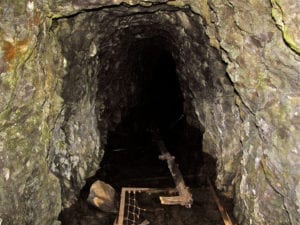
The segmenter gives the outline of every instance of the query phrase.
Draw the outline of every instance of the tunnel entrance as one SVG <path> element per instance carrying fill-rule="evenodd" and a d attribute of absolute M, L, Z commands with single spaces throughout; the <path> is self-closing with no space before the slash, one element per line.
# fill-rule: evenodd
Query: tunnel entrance
<path fill-rule="evenodd" d="M 175 185 L 166 162 L 159 159 L 161 152 L 156 139 L 157 135 L 163 141 L 168 151 L 173 155 L 187 185 L 191 190 L 194 201 L 190 209 L 179 206 L 162 206 L 155 200 L 148 204 L 143 201 L 146 197 L 137 196 L 144 205 L 152 205 L 149 210 L 151 215 L 144 215 L 150 223 L 159 225 L 168 224 L 222 224 L 222 220 L 210 192 L 207 176 L 213 181 L 217 178 L 216 165 L 217 154 L 216 137 L 210 135 L 217 130 L 213 118 L 219 119 L 223 114 L 216 114 L 213 107 L 233 104 L 233 98 L 222 98 L 220 94 L 234 91 L 225 74 L 225 66 L 217 52 L 209 45 L 199 17 L 187 10 L 179 10 L 169 7 L 144 13 L 135 13 L 149 9 L 140 7 L 128 8 L 120 5 L 120 10 L 107 9 L 86 12 L 57 22 L 53 29 L 58 33 L 65 58 L 65 66 L 66 74 L 64 78 L 63 93 L 65 108 L 57 126 L 62 128 L 56 132 L 57 148 L 64 148 L 61 154 L 55 155 L 53 161 L 58 163 L 60 167 L 53 166 L 53 170 L 61 177 L 63 204 L 64 209 L 59 217 L 63 224 L 113 224 L 117 212 L 104 212 L 88 204 L 87 200 L 91 186 L 95 181 L 100 180 L 112 186 L 119 195 L 124 187 L 174 188 Z M 98 171 L 92 175 L 87 175 L 84 171 L 95 171 L 95 162 L 100 163 Z M 227 201 L 229 210 L 233 207 L 231 201 Z M 174 21 L 181 23 L 182 27 L 173 25 Z M 103 27 L 108 32 L 101 32 Z M 117 23 L 118 27 L 110 26 Z"/>
<path fill-rule="evenodd" d="M 103 179 L 117 184 L 117 180 L 113 181 L 109 180 L 116 174 L 120 177 L 124 177 L 125 184 L 130 180 L 130 176 L 136 176 L 141 178 L 146 177 L 164 176 L 169 173 L 165 163 L 158 160 L 160 152 L 157 145 L 154 140 L 153 133 L 158 133 L 165 143 L 168 149 L 176 158 L 181 168 L 185 174 L 198 172 L 192 170 L 201 167 L 202 161 L 202 131 L 187 124 L 184 114 L 183 105 L 183 99 L 176 71 L 176 64 L 172 56 L 161 44 L 157 43 L 152 39 L 148 39 L 134 45 L 134 48 L 139 49 L 136 57 L 138 61 L 135 65 L 142 91 L 137 104 L 132 108 L 124 119 L 116 128 L 108 133 L 108 140 L 104 157 L 102 161 L 102 174 L 110 173 Z M 126 174 L 120 176 L 117 174 L 122 174 L 122 162 L 130 165 Z M 115 167 L 118 171 L 105 171 L 105 167 Z M 109 160 L 115 160 L 114 156 L 118 157 L 119 154 L 121 161 L 113 163 Z M 134 168 L 134 165 L 145 165 L 141 168 Z M 156 165 L 159 171 L 155 172 Z M 117 166 L 110 166 L 112 164 Z"/>
<path fill-rule="evenodd" d="M 149 39 L 143 40 L 144 44 L 140 43 L 134 46 L 140 49 L 137 54 L 138 60 L 136 67 L 138 77 L 142 80 L 141 82 L 144 86 L 141 94 L 142 98 L 141 106 L 141 116 L 148 118 L 148 123 L 154 123 L 148 125 L 157 127 L 162 134 L 166 133 L 169 130 L 179 121 L 183 113 L 183 99 L 176 71 L 176 64 L 170 52 L 163 46 L 159 43 L 155 43 L 160 40 Z"/>
<path fill-rule="evenodd" d="M 139 219 L 134 217 L 135 223 L 128 217 L 124 224 L 142 224 L 143 220 L 151 224 L 161 225 L 200 224 L 222 224 L 222 219 L 209 192 L 208 184 L 206 178 L 215 179 L 215 160 L 210 156 L 202 152 L 202 136 L 204 131 L 188 124 L 186 118 L 184 110 L 184 100 L 176 68 L 176 63 L 171 53 L 155 39 L 147 39 L 135 43 L 132 47 L 135 53 L 134 71 L 137 76 L 141 91 L 136 104 L 127 111 L 126 115 L 114 129 L 108 131 L 105 152 L 98 171 L 94 176 L 87 180 L 85 187 L 81 191 L 79 201 L 72 207 L 63 211 L 61 215 L 61 221 L 65 224 L 83 224 L 112 224 L 116 217 L 115 213 L 102 212 L 86 203 L 91 185 L 99 179 L 114 187 L 117 193 L 121 193 L 123 187 L 155 188 L 164 190 L 175 186 L 166 162 L 159 159 L 161 152 L 155 138 L 158 134 L 172 155 L 175 157 L 187 185 L 192 191 L 194 202 L 191 210 L 179 205 L 171 206 L 163 206 L 158 202 L 159 196 L 142 193 L 134 197 L 139 203 L 139 207 L 146 212 L 138 215 Z M 231 202 L 227 200 L 227 206 L 232 207 Z M 79 215 L 86 219 L 79 219 Z M 99 216 L 102 222 L 98 221 Z"/>

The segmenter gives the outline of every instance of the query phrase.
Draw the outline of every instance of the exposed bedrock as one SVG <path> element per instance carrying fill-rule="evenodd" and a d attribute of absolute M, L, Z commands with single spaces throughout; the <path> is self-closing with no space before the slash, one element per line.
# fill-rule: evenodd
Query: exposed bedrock
<path fill-rule="evenodd" d="M 58 215 L 61 210 L 70 206 L 75 202 L 87 178 L 95 174 L 103 155 L 108 131 L 114 129 L 127 115 L 132 108 L 143 101 L 143 93 L 154 75 L 149 71 L 167 58 L 174 60 L 183 99 L 184 113 L 190 125 L 203 131 L 203 150 L 217 160 L 217 189 L 231 193 L 235 203 L 234 212 L 238 223 L 243 225 L 284 224 L 300 224 L 300 28 L 300 4 L 298 0 L 280 1 L 275 0 L 265 1 L 218 0 L 212 1 L 169 1 L 165 0 L 135 1 L 88 0 L 48 1 L 5 0 L 0 3 L 1 18 L 0 27 L 0 187 L 0 224 L 36 224 L 40 225 L 59 224 Z"/>

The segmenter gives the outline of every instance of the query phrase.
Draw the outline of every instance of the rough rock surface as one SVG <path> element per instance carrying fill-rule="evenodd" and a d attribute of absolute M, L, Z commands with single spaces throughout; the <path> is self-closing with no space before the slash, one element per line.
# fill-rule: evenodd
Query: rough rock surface
<path fill-rule="evenodd" d="M 270 14 L 269 2 L 228 1 L 227 5 L 222 1 L 215 1 L 210 4 L 218 20 L 214 22 L 223 52 L 223 59 L 228 63 L 227 70 L 238 96 L 236 101 L 239 108 L 242 125 L 238 134 L 242 147 L 242 153 L 240 175 L 235 177 L 236 205 L 236 215 L 240 224 L 298 224 L 300 219 L 299 206 L 300 201 L 296 194 L 299 187 L 299 153 L 300 149 L 299 136 L 299 73 L 300 66 L 299 56 L 288 47 L 277 30 Z M 292 6 L 290 16 L 297 21 L 298 15 L 295 10 Z M 295 43 L 299 35 L 296 28 L 294 37 Z M 294 23 L 289 20 L 290 26 Z M 248 13 L 244 13 L 246 8 Z"/>
<path fill-rule="evenodd" d="M 105 212 L 118 212 L 117 207 L 117 202 L 115 198 L 116 196 L 114 188 L 108 184 L 102 181 L 98 180 L 91 185 L 89 195 L 87 199 L 88 203 L 92 205 Z"/>
<path fill-rule="evenodd" d="M 0 77 L 0 224 L 58 224 L 57 217 L 62 207 L 69 207 L 75 200 L 86 179 L 96 171 L 102 156 L 108 127 L 116 126 L 132 105 L 137 101 L 141 88 L 146 81 L 135 76 L 136 58 L 139 54 L 140 40 L 149 40 L 168 49 L 175 59 L 184 98 L 185 109 L 189 122 L 205 129 L 203 140 L 204 150 L 217 159 L 217 187 L 232 192 L 235 202 L 235 214 L 239 224 L 290 224 L 295 225 L 300 223 L 300 74 L 300 11 L 299 1 L 260 0 L 171 1 L 165 4 L 166 0 L 130 1 L 70 0 L 66 1 L 24 0 L 6 0 L 0 2 Z"/>
<path fill-rule="evenodd" d="M 0 41 L 0 69 L 1 75 L 0 87 L 1 91 L 0 98 L 0 213 L 0 220 L 2 224 L 54 224 L 61 207 L 61 201 L 59 180 L 50 172 L 47 158 L 48 154 L 47 150 L 51 138 L 51 134 L 57 114 L 61 107 L 62 99 L 57 91 L 60 87 L 62 75 L 58 68 L 62 65 L 62 58 L 60 54 L 60 49 L 55 38 L 49 32 L 50 20 L 45 18 L 40 11 L 32 5 L 34 3 L 27 1 L 1 1 Z"/>

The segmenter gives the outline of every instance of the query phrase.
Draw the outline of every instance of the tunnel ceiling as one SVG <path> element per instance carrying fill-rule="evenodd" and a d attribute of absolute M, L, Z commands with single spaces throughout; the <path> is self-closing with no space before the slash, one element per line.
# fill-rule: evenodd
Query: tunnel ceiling
<path fill-rule="evenodd" d="M 80 65 L 89 61 L 93 66 L 89 70 L 96 70 L 91 77 L 98 85 L 97 99 L 104 102 L 110 112 L 102 112 L 112 114 L 108 120 L 111 126 L 120 122 L 122 110 L 110 110 L 114 108 L 127 108 L 136 103 L 145 83 L 149 76 L 138 71 L 143 57 L 149 57 L 148 62 L 144 62 L 144 67 L 150 67 L 154 60 L 150 55 L 146 56 L 141 55 L 141 51 L 151 44 L 150 48 L 165 48 L 175 60 L 177 71 L 182 85 L 182 89 L 186 90 L 186 100 L 191 102 L 192 94 L 188 92 L 188 86 L 195 84 L 183 81 L 196 78 L 191 70 L 194 65 L 198 78 L 202 80 L 202 87 L 196 87 L 199 95 L 204 93 L 205 85 L 212 86 L 213 79 L 211 74 L 216 74 L 218 80 L 222 73 L 226 80 L 224 64 L 214 49 L 209 46 L 207 38 L 201 25 L 201 18 L 188 10 L 184 11 L 171 7 L 164 7 L 159 10 L 154 11 L 144 7 L 118 7 L 118 10 L 108 9 L 81 14 L 73 19 L 65 19 L 66 23 L 59 20 L 60 24 L 58 33 L 63 43 L 66 59 L 70 72 L 65 79 L 71 79 L 64 84 L 71 84 L 70 88 L 64 88 L 66 99 L 69 95 L 71 101 L 79 101 L 74 98 L 74 93 L 79 92 L 75 98 L 83 98 L 85 85 L 74 85 L 74 80 L 81 80 L 85 82 L 85 77 L 81 75 L 83 70 L 87 70 L 86 66 Z M 117 91 L 125 94 L 115 97 L 106 98 L 115 94 Z M 219 82 L 219 92 L 223 91 L 222 81 Z M 70 23 L 75 23 L 80 29 L 74 29 Z M 214 63 L 214 71 L 212 72 L 208 65 Z M 126 12 L 120 17 L 121 11 Z M 190 102 L 187 107 L 193 107 Z M 209 95 L 214 96 L 213 90 Z M 189 61 L 185 58 L 189 54 Z M 200 61 L 204 64 L 196 65 Z M 100 31 L 105 27 L 105 32 Z M 80 56 L 78 52 L 83 52 Z"/>
<path fill-rule="evenodd" d="M 114 129 L 134 106 L 140 103 L 143 90 L 151 76 L 142 73 L 151 63 L 155 63 L 149 52 L 145 59 L 143 50 L 159 48 L 165 50 L 174 61 L 183 101 L 183 111 L 190 125 L 204 131 L 203 138 L 203 150 L 217 160 L 217 172 L 216 187 L 231 194 L 235 202 L 235 215 L 239 224 L 299 224 L 300 190 L 299 173 L 300 131 L 299 116 L 300 102 L 299 13 L 300 6 L 298 0 L 280 1 L 243 1 L 239 0 L 194 1 L 140 0 L 126 1 L 75 0 L 61 1 L 11 1 L 6 0 L 0 2 L 2 17 L 0 25 L 0 70 L 1 74 L 0 111 L 0 224 L 59 224 L 57 217 L 62 208 L 68 207 L 76 201 L 79 192 L 88 177 L 92 176 L 99 167 L 108 131 Z"/>

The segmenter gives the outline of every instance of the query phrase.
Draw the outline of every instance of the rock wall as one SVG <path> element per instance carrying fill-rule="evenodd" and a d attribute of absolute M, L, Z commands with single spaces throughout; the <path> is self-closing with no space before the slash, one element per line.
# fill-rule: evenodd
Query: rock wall
<path fill-rule="evenodd" d="M 33 2 L 25 1 L 1 1 L 0 46 L 0 68 L 1 76 L 0 87 L 1 91 L 0 98 L 0 182 L 0 224 L 54 224 L 61 209 L 61 201 L 59 180 L 49 171 L 48 156 L 48 149 L 56 116 L 61 107 L 62 101 L 59 91 L 62 82 L 62 73 L 60 69 L 62 65 L 60 47 L 54 37 L 49 31 L 51 20 L 45 18 L 40 10 L 35 7 Z"/>
<path fill-rule="evenodd" d="M 115 126 L 138 99 L 140 82 L 135 75 L 135 50 L 126 56 L 134 40 L 152 38 L 153 33 L 160 37 L 159 41 L 171 52 L 175 60 L 185 102 L 185 112 L 191 125 L 205 127 L 203 142 L 205 151 L 217 159 L 217 188 L 231 192 L 235 200 L 235 214 L 239 224 L 298 224 L 300 220 L 300 183 L 299 179 L 300 125 L 300 102 L 299 1 L 293 0 L 284 2 L 275 0 L 265 1 L 218 0 L 214 1 L 170 1 L 166 7 L 164 0 L 142 1 L 129 1 L 125 3 L 136 7 L 118 6 L 122 1 L 79 0 L 59 1 L 1 1 L 0 44 L 0 91 L 0 224 L 55 224 L 62 206 L 67 207 L 74 202 L 85 180 L 95 172 L 101 159 L 107 129 Z"/>
<path fill-rule="evenodd" d="M 299 71 L 300 67 L 297 46 L 299 35 L 298 29 L 294 29 L 291 36 L 291 27 L 295 28 L 299 22 L 299 2 L 291 2 L 284 4 L 278 1 L 255 1 L 251 2 L 245 1 L 209 1 L 209 6 L 212 11 L 206 18 L 209 24 L 213 24 L 215 31 L 211 27 L 208 31 L 208 36 L 214 36 L 212 40 L 218 39 L 224 61 L 228 64 L 227 71 L 238 95 L 236 102 L 240 111 L 241 127 L 232 138 L 241 143 L 242 158 L 239 173 L 234 180 L 236 206 L 235 211 L 239 223 L 244 224 L 298 224 L 300 219 L 299 208 L 299 182 L 299 133 Z M 277 28 L 273 19 L 281 25 L 282 35 Z"/>

